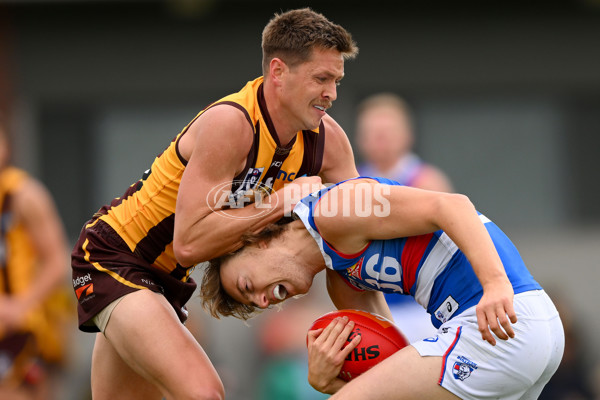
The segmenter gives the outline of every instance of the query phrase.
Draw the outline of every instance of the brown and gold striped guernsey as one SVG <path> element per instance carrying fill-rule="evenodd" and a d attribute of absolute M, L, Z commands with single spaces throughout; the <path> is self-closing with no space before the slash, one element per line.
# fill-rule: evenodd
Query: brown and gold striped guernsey
<path fill-rule="evenodd" d="M 173 238 L 175 205 L 179 186 L 187 161 L 178 153 L 178 141 L 196 119 L 207 109 L 220 105 L 234 106 L 243 112 L 254 131 L 254 141 L 247 158 L 246 166 L 240 174 L 233 179 L 232 192 L 242 189 L 250 189 L 259 185 L 277 190 L 297 177 L 305 175 L 317 175 L 321 168 L 325 133 L 323 123 L 316 131 L 299 131 L 294 139 L 286 146 L 281 146 L 266 107 L 263 92 L 263 77 L 247 83 L 240 92 L 227 96 L 211 105 L 197 115 L 183 130 L 163 153 L 157 157 L 142 179 L 130 187 L 124 195 L 99 211 L 100 220 L 106 222 L 124 239 L 130 250 L 156 268 L 163 270 L 183 281 L 187 280 L 190 271 L 178 265 L 174 256 L 172 242 Z"/>
<path fill-rule="evenodd" d="M 23 171 L 13 167 L 8 167 L 0 170 L 0 208 L 1 212 L 0 219 L 0 294 L 7 295 L 13 295 L 27 290 L 35 274 L 36 253 L 25 227 L 15 219 L 13 204 L 14 193 L 23 185 L 28 178 L 27 174 Z"/>
<path fill-rule="evenodd" d="M 29 290 L 35 280 L 40 278 L 39 265 L 39 255 L 24 224 L 15 216 L 15 195 L 31 177 L 26 172 L 14 167 L 6 167 L 0 171 L 0 296 L 16 296 Z M 64 338 L 61 325 L 70 313 L 72 306 L 65 297 L 66 293 L 63 286 L 49 295 L 42 304 L 30 310 L 25 316 L 17 331 L 21 333 L 32 333 L 36 340 L 35 350 L 37 355 L 42 356 L 45 360 L 54 362 L 62 359 L 63 355 Z M 0 325 L 0 341 L 5 340 L 7 332 Z"/>

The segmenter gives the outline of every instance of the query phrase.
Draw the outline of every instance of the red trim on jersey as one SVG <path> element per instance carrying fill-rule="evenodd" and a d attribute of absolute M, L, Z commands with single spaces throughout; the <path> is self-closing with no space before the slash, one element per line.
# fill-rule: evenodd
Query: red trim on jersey
<path fill-rule="evenodd" d="M 416 278 L 416 271 L 433 236 L 433 233 L 422 235 L 405 238 L 406 240 L 402 251 L 400 263 L 403 271 L 403 287 L 404 293 L 409 293 L 410 288 L 414 285 Z"/>
<path fill-rule="evenodd" d="M 334 248 L 331 244 L 323 239 L 323 240 L 328 246 L 331 250 L 332 250 L 339 256 L 346 259 L 352 259 L 356 258 L 360 256 L 367 250 L 371 243 L 371 241 L 369 241 L 365 247 L 363 249 L 356 253 L 352 254 L 348 254 L 340 252 Z"/>
<path fill-rule="evenodd" d="M 456 345 L 460 337 L 461 333 L 461 327 L 460 325 L 457 329 L 456 335 L 454 340 L 448 349 L 443 356 L 443 361 L 439 380 L 438 381 L 438 385 L 442 386 L 441 385 L 444 377 L 444 373 L 446 368 L 447 359 L 450 354 Z"/>
<path fill-rule="evenodd" d="M 313 211 L 313 218 L 314 224 L 318 234 L 320 235 L 324 243 L 339 256 L 346 259 L 351 259 L 356 258 L 360 256 L 367 250 L 370 245 L 372 241 L 370 240 L 364 248 L 358 252 L 353 254 L 348 254 L 340 252 L 331 245 L 322 235 L 318 227 L 315 219 L 314 212 L 319 204 L 323 196 L 320 196 L 314 206 Z M 352 179 L 358 179 L 357 177 Z"/>

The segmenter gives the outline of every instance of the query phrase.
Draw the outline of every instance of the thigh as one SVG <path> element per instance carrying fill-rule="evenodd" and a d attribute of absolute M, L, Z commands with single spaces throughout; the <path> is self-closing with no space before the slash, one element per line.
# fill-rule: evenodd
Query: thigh
<path fill-rule="evenodd" d="M 92 359 L 91 382 L 93 399 L 98 400 L 108 400 L 121 398 L 128 399 L 150 400 L 154 399 L 158 400 L 164 398 L 157 387 L 142 377 L 126 364 L 114 348 L 100 332 L 96 337 Z"/>
<path fill-rule="evenodd" d="M 371 398 L 381 400 L 431 399 L 448 400 L 455 400 L 460 398 L 438 385 L 443 360 L 442 357 L 432 356 L 423 357 L 411 346 L 407 346 L 346 385 L 331 398 L 334 399 L 366 399 Z"/>
<path fill-rule="evenodd" d="M 124 362 L 141 377 L 155 386 L 168 398 L 181 398 L 191 393 L 214 392 L 224 392 L 220 378 L 205 352 L 187 329 L 183 326 L 169 302 L 160 294 L 147 290 L 140 290 L 124 297 L 115 308 L 110 317 L 104 336 Z"/>

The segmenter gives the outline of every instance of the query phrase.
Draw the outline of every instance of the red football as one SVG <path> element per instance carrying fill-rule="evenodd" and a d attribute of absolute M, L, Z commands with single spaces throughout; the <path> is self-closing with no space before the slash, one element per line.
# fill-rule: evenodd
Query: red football
<path fill-rule="evenodd" d="M 338 376 L 345 381 L 350 381 L 409 344 L 408 340 L 400 330 L 389 320 L 381 316 L 363 311 L 346 309 L 327 313 L 317 319 L 312 325 L 309 330 L 324 328 L 329 325 L 331 321 L 338 317 L 346 316 L 351 320 L 355 322 L 355 326 L 348 338 L 346 343 L 350 342 L 356 335 L 361 335 L 361 340 L 357 347 L 352 351 L 346 359 Z"/>

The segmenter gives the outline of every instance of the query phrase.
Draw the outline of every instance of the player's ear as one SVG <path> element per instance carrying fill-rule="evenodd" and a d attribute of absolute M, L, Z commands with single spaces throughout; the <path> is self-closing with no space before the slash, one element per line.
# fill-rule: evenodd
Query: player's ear
<path fill-rule="evenodd" d="M 275 84 L 281 85 L 285 74 L 289 68 L 282 59 L 275 57 L 270 61 L 269 68 L 269 72 L 272 79 Z"/>
<path fill-rule="evenodd" d="M 261 240 L 257 242 L 257 246 L 260 250 L 264 250 L 267 249 L 268 246 L 266 241 L 265 240 Z"/>

